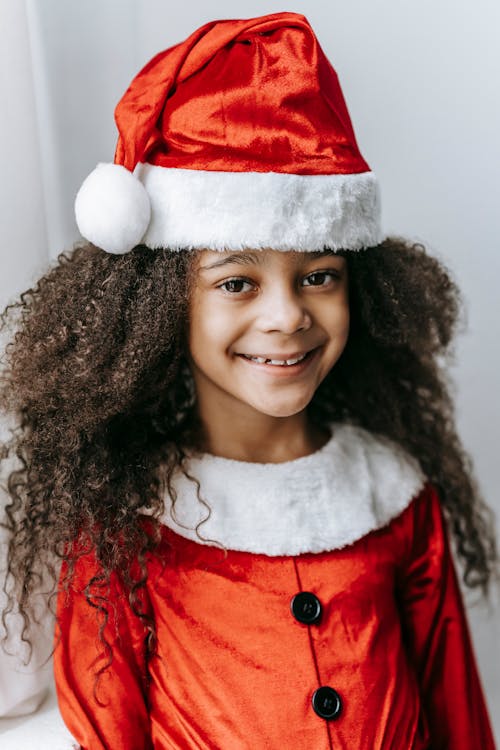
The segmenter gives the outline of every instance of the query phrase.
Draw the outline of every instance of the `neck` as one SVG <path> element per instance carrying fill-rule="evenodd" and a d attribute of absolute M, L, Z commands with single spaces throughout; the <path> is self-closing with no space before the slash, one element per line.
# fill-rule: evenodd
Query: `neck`
<path fill-rule="evenodd" d="M 255 412 L 255 414 L 236 415 L 229 421 L 223 422 L 217 419 L 210 419 L 208 415 L 200 414 L 201 434 L 199 449 L 205 453 L 234 460 L 259 463 L 280 463 L 296 459 L 313 453 L 325 445 L 330 436 L 329 430 L 311 424 L 305 411 L 289 417 L 275 417 Z"/>

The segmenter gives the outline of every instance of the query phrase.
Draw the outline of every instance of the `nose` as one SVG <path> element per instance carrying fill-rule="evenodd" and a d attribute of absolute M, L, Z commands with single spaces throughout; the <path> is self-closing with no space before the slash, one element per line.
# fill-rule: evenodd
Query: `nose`
<path fill-rule="evenodd" d="M 301 330 L 308 330 L 312 324 L 311 316 L 303 300 L 298 292 L 283 284 L 273 286 L 261 300 L 262 306 L 260 321 L 262 330 L 266 332 L 273 332 L 277 331 L 282 333 L 291 334 Z"/>

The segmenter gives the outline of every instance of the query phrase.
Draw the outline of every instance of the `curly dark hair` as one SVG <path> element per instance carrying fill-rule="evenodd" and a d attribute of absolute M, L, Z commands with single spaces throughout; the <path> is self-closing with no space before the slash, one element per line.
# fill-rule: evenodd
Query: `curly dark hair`
<path fill-rule="evenodd" d="M 55 592 L 61 560 L 67 568 L 65 588 L 72 576 L 77 550 L 93 550 L 102 571 L 87 587 L 88 603 L 98 609 L 107 619 L 101 590 L 115 573 L 121 575 L 133 611 L 145 621 L 154 650 L 155 628 L 138 603 L 146 578 L 146 557 L 160 544 L 160 516 L 175 468 L 183 465 L 186 447 L 196 447 L 200 433 L 195 396 L 186 355 L 186 333 L 194 251 L 153 250 L 141 245 L 125 255 L 111 255 L 86 242 L 58 256 L 57 264 L 2 312 L 0 331 L 13 329 L 0 374 L 0 410 L 14 418 L 10 439 L 0 444 L 0 460 L 19 462 L 7 475 L 4 527 L 9 531 L 8 574 L 3 588 L 9 600 L 3 618 L 18 605 L 28 634 L 34 594 L 41 581 L 49 579 Z M 424 246 L 394 236 L 362 252 L 340 251 L 347 258 L 351 317 L 349 337 L 344 352 L 317 390 L 308 408 L 311 421 L 322 427 L 342 419 L 391 438 L 417 458 L 429 481 L 436 487 L 454 538 L 466 585 L 487 595 L 497 562 L 493 515 L 481 496 L 470 459 L 455 430 L 452 389 L 444 368 L 461 310 L 460 292 L 441 262 L 426 253 Z M 148 515 L 148 524 L 137 523 L 140 509 Z"/>

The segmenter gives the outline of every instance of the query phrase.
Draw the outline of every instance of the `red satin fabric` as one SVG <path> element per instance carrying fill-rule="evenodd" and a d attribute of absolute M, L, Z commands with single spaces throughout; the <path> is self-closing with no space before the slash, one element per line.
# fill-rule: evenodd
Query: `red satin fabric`
<path fill-rule="evenodd" d="M 275 557 L 230 551 L 226 560 L 218 549 L 187 541 L 165 527 L 162 548 L 150 563 L 145 603 L 156 620 L 160 652 L 147 664 L 144 658 L 145 632 L 129 608 L 115 578 L 113 595 L 120 636 L 113 639 L 114 662 L 97 693 L 107 707 L 98 706 L 92 697 L 93 669 L 105 662 L 97 641 L 94 609 L 89 608 L 80 592 L 97 569 L 91 554 L 79 561 L 69 602 L 60 594 L 58 605 L 62 638 L 55 652 L 54 668 L 60 709 L 67 726 L 85 750 L 263 750 L 494 750 L 494 743 L 438 497 L 428 485 L 388 527 L 372 532 L 349 547 L 325 553 Z M 319 624 L 303 625 L 290 612 L 290 599 L 299 591 L 312 591 L 322 602 L 323 614 Z M 334 722 L 318 717 L 311 706 L 312 692 L 322 684 L 335 688 L 342 698 L 342 712 Z"/>
<path fill-rule="evenodd" d="M 249 19 L 212 21 L 193 32 L 186 40 L 158 54 L 136 75 L 114 111 L 120 134 L 114 161 L 132 170 L 139 161 L 166 167 L 229 171 L 270 171 L 300 174 L 350 174 L 370 171 L 359 151 L 349 115 L 336 73 L 323 52 L 307 19 L 298 13 L 283 12 Z"/>

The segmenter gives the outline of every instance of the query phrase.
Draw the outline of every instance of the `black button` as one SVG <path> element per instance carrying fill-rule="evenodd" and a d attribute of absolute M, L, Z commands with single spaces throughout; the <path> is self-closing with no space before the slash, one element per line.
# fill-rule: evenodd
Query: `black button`
<path fill-rule="evenodd" d="M 324 719 L 331 720 L 337 719 L 341 712 L 342 704 L 340 697 L 336 690 L 328 686 L 322 686 L 315 691 L 312 697 L 312 702 L 313 708 L 317 715 Z"/>
<path fill-rule="evenodd" d="M 306 624 L 311 624 L 316 623 L 320 620 L 322 608 L 319 600 L 313 593 L 305 591 L 307 592 L 300 592 L 293 597 L 290 605 L 293 616 L 300 622 Z"/>

